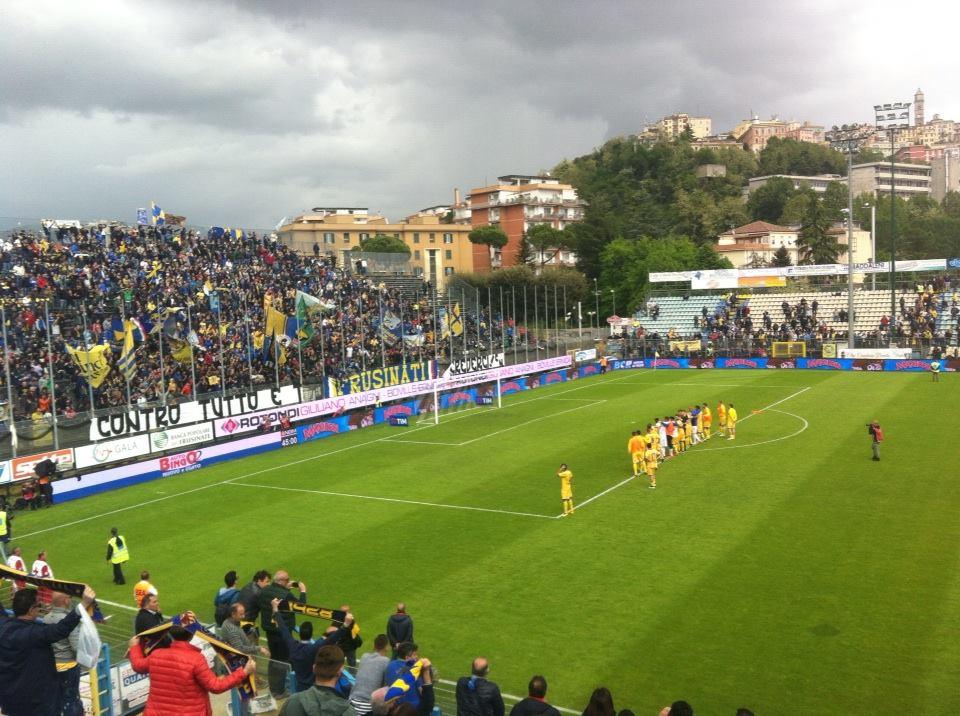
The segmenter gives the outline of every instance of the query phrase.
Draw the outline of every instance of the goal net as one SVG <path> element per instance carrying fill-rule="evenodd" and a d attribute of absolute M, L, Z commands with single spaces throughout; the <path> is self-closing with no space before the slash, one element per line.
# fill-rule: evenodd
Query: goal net
<path fill-rule="evenodd" d="M 781 342 L 772 342 L 772 357 L 776 358 L 799 357 L 806 357 L 806 343 L 802 341 L 785 341 Z"/>

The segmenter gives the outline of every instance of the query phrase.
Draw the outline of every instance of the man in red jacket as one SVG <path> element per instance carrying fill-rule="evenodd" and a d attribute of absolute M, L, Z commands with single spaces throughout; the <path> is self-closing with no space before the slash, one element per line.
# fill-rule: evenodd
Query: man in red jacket
<path fill-rule="evenodd" d="M 150 673 L 150 688 L 144 716 L 165 716 L 171 714 L 181 714 L 193 716 L 213 716 L 208 693 L 222 693 L 239 685 L 247 674 L 253 673 L 256 667 L 254 660 L 249 658 L 243 669 L 238 669 L 223 677 L 218 677 L 213 674 L 200 650 L 190 644 L 192 634 L 182 627 L 174 626 L 169 630 L 173 640 L 169 648 L 157 648 L 145 657 L 138 637 L 134 637 L 129 641 L 131 666 L 139 673 Z"/>

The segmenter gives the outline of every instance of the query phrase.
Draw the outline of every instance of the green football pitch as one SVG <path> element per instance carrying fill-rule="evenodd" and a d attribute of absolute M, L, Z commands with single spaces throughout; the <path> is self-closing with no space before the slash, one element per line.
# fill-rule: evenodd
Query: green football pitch
<path fill-rule="evenodd" d="M 404 429 L 380 426 L 162 479 L 17 516 L 15 535 L 29 561 L 43 547 L 58 577 L 90 582 L 103 599 L 132 606 L 132 585 L 141 569 L 149 569 L 165 614 L 190 608 L 210 619 L 212 597 L 227 570 L 236 569 L 245 583 L 256 569 L 285 569 L 309 585 L 309 602 L 326 606 L 352 605 L 369 646 L 398 601 L 406 601 L 421 649 L 448 679 L 464 675 L 477 654 L 491 659 L 491 676 L 507 694 L 523 694 L 531 674 L 545 674 L 552 703 L 581 711 L 595 686 L 609 686 L 617 706 L 645 715 L 683 697 L 701 714 L 731 714 L 741 705 L 761 714 L 960 714 L 960 509 L 958 389 L 954 375 L 934 384 L 929 375 L 782 371 L 624 371 L 510 395 L 502 406 L 457 412 Z M 714 439 L 661 466 L 656 490 L 629 478 L 628 432 L 681 407 L 721 400 L 735 404 L 741 418 L 736 442 Z M 125 533 L 132 552 L 125 587 L 113 586 L 104 553 L 111 525 Z M 557 467 L 565 461 L 573 471 L 577 514 L 562 520 Z M 885 431 L 882 462 L 872 462 L 866 423 L 877 418 Z M 113 624 L 132 622 L 132 613 L 116 611 Z"/>

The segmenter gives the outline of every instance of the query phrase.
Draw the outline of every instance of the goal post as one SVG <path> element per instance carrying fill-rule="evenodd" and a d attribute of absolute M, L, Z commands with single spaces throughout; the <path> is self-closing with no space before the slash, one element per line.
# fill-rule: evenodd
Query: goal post
<path fill-rule="evenodd" d="M 806 343 L 803 341 L 781 341 L 772 343 L 772 358 L 806 357 Z"/>

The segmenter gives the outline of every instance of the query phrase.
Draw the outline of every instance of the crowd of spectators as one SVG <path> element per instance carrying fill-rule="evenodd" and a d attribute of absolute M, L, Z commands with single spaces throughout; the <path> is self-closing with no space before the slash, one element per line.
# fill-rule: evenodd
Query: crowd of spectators
<path fill-rule="evenodd" d="M 94 225 L 90 227 L 45 228 L 42 232 L 18 230 L 0 240 L 0 296 L 6 312 L 15 419 L 48 417 L 54 409 L 50 365 L 56 382 L 56 413 L 68 419 L 89 408 L 91 396 L 95 408 L 187 400 L 198 394 L 249 389 L 260 384 L 321 383 L 325 377 L 341 378 L 365 369 L 433 357 L 438 311 L 429 282 L 413 295 L 389 288 L 373 278 L 352 273 L 328 255 L 301 255 L 268 236 L 215 228 L 205 232 L 172 227 Z M 135 374 L 128 384 L 120 370 L 112 369 L 103 384 L 91 391 L 64 349 L 111 342 L 113 362 L 119 357 L 120 344 L 115 333 L 126 317 L 156 326 L 138 343 Z M 295 335 L 279 361 L 276 351 L 261 349 L 266 294 L 286 316 L 294 316 L 297 289 L 319 298 L 327 308 L 309 317 L 315 336 L 304 339 L 297 351 Z M 455 341 L 457 351 L 500 344 L 505 323 L 492 309 L 475 313 L 464 308 L 460 317 L 464 331 Z M 379 328 L 381 315 L 403 319 L 396 333 L 409 336 L 407 341 L 386 336 Z M 176 340 L 193 344 L 194 365 L 171 356 Z M 452 346 L 442 330 L 435 343 L 444 356 Z M 161 336 L 166 343 L 161 371 Z M 505 331 L 513 333 L 509 319 Z"/>

